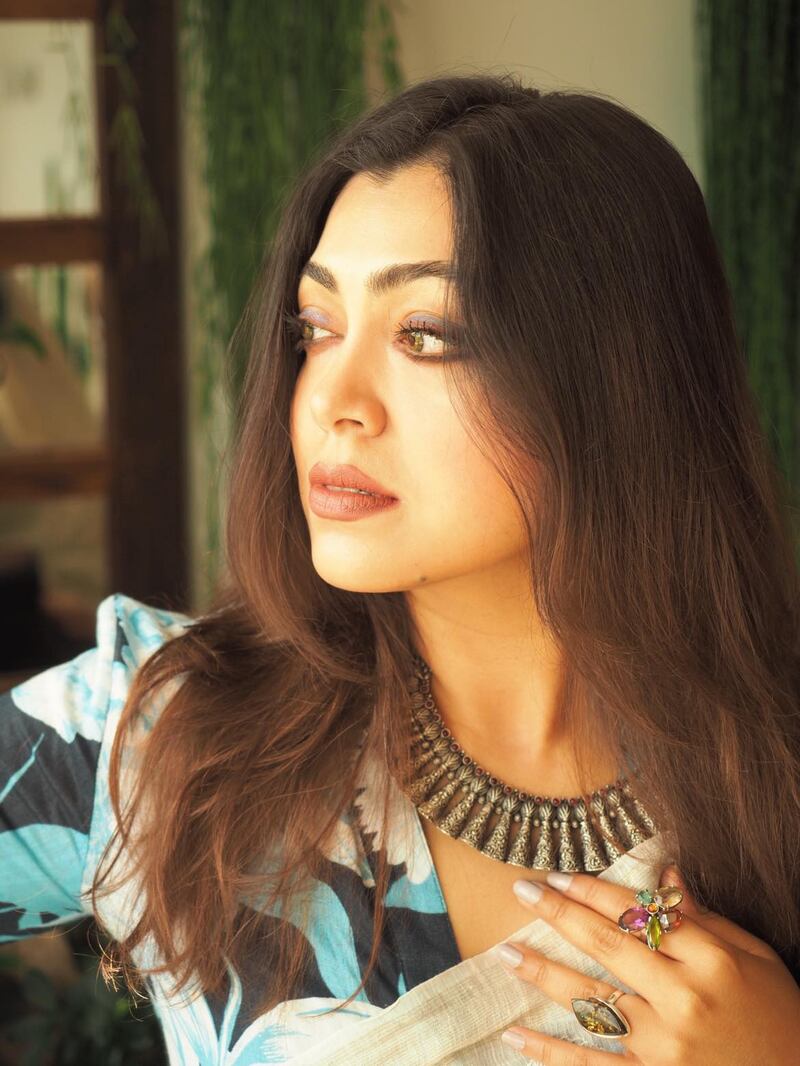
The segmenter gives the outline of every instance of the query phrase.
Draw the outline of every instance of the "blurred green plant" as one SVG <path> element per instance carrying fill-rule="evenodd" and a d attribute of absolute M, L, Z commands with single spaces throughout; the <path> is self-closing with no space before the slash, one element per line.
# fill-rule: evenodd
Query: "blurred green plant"
<path fill-rule="evenodd" d="M 107 989 L 105 985 L 96 983 L 95 975 L 88 971 L 83 974 L 80 981 L 63 989 L 58 989 L 42 971 L 30 968 L 21 978 L 21 988 L 29 1011 L 25 1016 L 6 1026 L 6 1035 L 14 1042 L 25 1046 L 19 1060 L 20 1066 L 39 1066 L 49 1059 L 63 1066 L 84 1066 L 88 1063 L 106 1066 L 123 1066 L 143 1061 L 140 1057 L 153 1051 L 152 1037 L 147 1027 L 129 1024 L 133 1006 L 130 1000 Z"/>
<path fill-rule="evenodd" d="M 753 390 L 760 403 L 763 426 L 785 478 L 800 553 L 800 253 L 800 0 L 764 0 L 756 5 L 745 0 L 698 0 L 697 12 L 706 201 L 725 263 Z"/>
<path fill-rule="evenodd" d="M 88 88 L 76 47 L 76 28 L 69 23 L 55 22 L 49 28 L 47 51 L 61 57 L 66 70 L 67 86 L 60 123 L 63 133 L 63 142 L 57 156 L 46 160 L 44 166 L 45 207 L 48 217 L 73 211 L 76 198 L 86 185 L 94 180 L 95 161 L 92 156 L 88 102 Z M 85 338 L 69 326 L 68 314 L 69 267 L 59 264 L 26 268 L 33 296 L 39 309 L 51 324 L 65 351 L 81 378 L 85 378 L 90 368 L 91 353 Z M 0 282 L 0 342 L 30 349 L 40 359 L 46 359 L 47 347 L 40 335 L 23 321 L 8 321 L 2 287 Z M 71 176 L 65 176 L 63 157 L 75 162 Z"/>
<path fill-rule="evenodd" d="M 370 63 L 381 85 L 373 88 L 392 96 L 403 87 L 389 0 L 272 0 L 268 5 L 246 0 L 185 0 L 182 6 L 182 59 L 183 95 L 189 115 L 201 131 L 204 159 L 202 174 L 208 196 L 209 240 L 193 266 L 194 305 L 203 319 L 197 326 L 193 401 L 197 406 L 198 438 L 205 441 L 207 478 L 212 483 L 219 466 L 217 447 L 226 448 L 229 418 L 240 395 L 247 355 L 230 342 L 263 255 L 267 254 L 284 198 L 297 175 L 334 134 L 368 106 Z M 218 491 L 204 491 L 208 580 L 213 583 L 219 563 L 220 505 Z"/>
<path fill-rule="evenodd" d="M 98 955 L 79 951 L 81 936 L 89 926 L 92 937 L 98 937 L 97 926 L 90 920 L 68 931 L 79 969 L 79 978 L 70 984 L 58 985 L 40 969 L 24 967 L 16 955 L 0 955 L 0 975 L 14 977 L 16 1003 L 12 1018 L 4 1008 L 0 1020 L 0 1035 L 15 1048 L 15 1066 L 140 1066 L 144 1061 L 150 1066 L 159 1066 L 166 1061 L 160 1029 L 151 1008 L 145 1004 L 139 1006 L 125 990 L 115 991 L 101 980 Z"/>
<path fill-rule="evenodd" d="M 138 40 L 124 13 L 123 0 L 113 0 L 107 11 L 104 30 L 105 51 L 98 62 L 114 72 L 117 84 L 118 102 L 109 126 L 108 147 L 115 160 L 115 172 L 118 182 L 126 191 L 129 211 L 139 219 L 140 257 L 144 260 L 166 254 L 169 247 L 166 226 L 161 208 L 146 166 L 145 157 L 146 146 L 139 118 L 137 104 L 140 92 L 128 61 L 138 47 Z"/>
<path fill-rule="evenodd" d="M 89 102 L 91 83 L 81 65 L 76 44 L 82 28 L 62 22 L 53 24 L 50 29 L 49 51 L 61 56 L 67 74 L 67 87 L 61 119 L 63 141 L 60 153 L 46 161 L 44 174 L 46 211 L 48 215 L 61 215 L 74 212 L 76 202 L 84 190 L 95 183 L 96 163 L 93 150 L 92 119 Z M 69 289 L 73 278 L 70 265 L 54 264 L 42 267 L 34 266 L 30 269 L 35 279 L 33 287 L 40 308 L 52 326 L 66 355 L 82 380 L 89 376 L 92 352 L 85 336 L 86 324 L 69 322 Z M 73 167 L 63 165 L 64 158 L 75 163 Z"/>
<path fill-rule="evenodd" d="M 39 359 L 45 358 L 46 350 L 39 336 L 24 323 L 19 321 L 13 321 L 6 323 L 0 323 L 0 343 L 7 343 L 23 347 L 31 348 Z"/>

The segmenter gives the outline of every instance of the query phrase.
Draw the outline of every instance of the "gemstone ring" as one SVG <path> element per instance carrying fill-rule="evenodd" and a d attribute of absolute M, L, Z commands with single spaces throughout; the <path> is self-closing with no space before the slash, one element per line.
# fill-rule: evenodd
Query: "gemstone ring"
<path fill-rule="evenodd" d="M 618 925 L 625 932 L 644 933 L 648 947 L 652 950 L 658 950 L 662 935 L 678 927 L 682 920 L 682 912 L 676 908 L 683 898 L 682 892 L 676 886 L 663 886 L 654 891 L 644 889 L 636 893 L 635 902 L 639 905 L 628 909 L 618 917 Z"/>
<path fill-rule="evenodd" d="M 618 917 L 618 926 L 627 933 L 644 933 L 648 947 L 653 951 L 658 950 L 663 935 L 676 928 L 681 922 L 683 915 L 677 908 L 683 898 L 682 892 L 675 886 L 663 886 L 654 891 L 645 888 L 636 893 L 635 906 L 628 909 Z M 583 1028 L 596 1036 L 611 1039 L 618 1039 L 630 1033 L 630 1024 L 615 1003 L 624 992 L 616 989 L 605 1000 L 599 997 L 573 998 L 571 1002 L 573 1013 Z"/>
<path fill-rule="evenodd" d="M 613 1005 L 619 997 L 625 994 L 622 990 L 617 989 L 611 993 L 607 999 L 596 997 L 591 997 L 584 999 L 573 998 L 571 1002 L 573 1011 L 578 1021 L 584 1029 L 596 1036 L 611 1039 L 616 1039 L 630 1034 L 630 1026 L 628 1021 L 619 1009 Z"/>

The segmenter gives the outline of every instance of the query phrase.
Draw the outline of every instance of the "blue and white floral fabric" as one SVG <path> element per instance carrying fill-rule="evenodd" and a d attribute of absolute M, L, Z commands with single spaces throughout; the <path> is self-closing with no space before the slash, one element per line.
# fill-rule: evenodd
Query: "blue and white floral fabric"
<path fill-rule="evenodd" d="M 263 952 L 236 973 L 230 967 L 226 994 L 218 999 L 202 995 L 196 988 L 175 999 L 167 995 L 168 979 L 149 979 L 152 1002 L 162 1027 L 170 1062 L 176 1066 L 250 1066 L 290 1062 L 345 1026 L 380 1013 L 411 989 L 461 962 L 430 852 L 415 809 L 398 789 L 394 793 L 395 814 L 385 835 L 378 817 L 376 769 L 367 763 L 353 810 L 342 820 L 323 875 L 317 883 L 309 934 L 314 958 L 299 997 L 259 1017 L 253 1011 L 272 970 L 269 956 Z M 189 616 L 153 608 L 120 593 L 102 600 L 97 611 L 96 647 L 23 683 L 0 696 L 0 942 L 24 938 L 91 914 L 87 891 L 114 825 L 108 790 L 108 761 L 115 729 L 135 672 L 154 650 L 192 624 Z M 388 917 L 379 963 L 367 985 L 345 1011 L 329 1017 L 321 1013 L 347 998 L 359 982 L 369 956 L 375 891 L 375 855 L 385 845 L 393 874 L 387 895 Z M 100 918 L 112 935 L 122 935 L 138 909 L 134 885 L 100 902 Z M 154 957 L 144 949 L 138 961 Z M 270 914 L 274 922 L 292 919 Z"/>

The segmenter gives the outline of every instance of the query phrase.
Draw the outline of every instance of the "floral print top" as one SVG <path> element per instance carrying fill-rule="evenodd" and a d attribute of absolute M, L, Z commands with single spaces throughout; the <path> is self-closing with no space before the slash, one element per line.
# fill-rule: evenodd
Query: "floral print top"
<path fill-rule="evenodd" d="M 255 1066 L 289 1062 L 338 1030 L 382 1011 L 408 990 L 462 961 L 427 843 L 413 803 L 395 788 L 392 816 L 385 832 L 378 817 L 376 768 L 366 763 L 356 799 L 347 816 L 342 818 L 322 876 L 316 883 L 309 936 L 314 957 L 298 997 L 258 1016 L 254 1011 L 271 971 L 269 955 L 263 951 L 236 971 L 229 965 L 226 993 L 216 998 L 185 990 L 179 998 L 169 997 L 170 980 L 148 978 L 152 1004 L 160 1023 L 170 1064 L 181 1066 Z M 105 598 L 97 608 L 96 648 L 42 672 L 0 696 L 0 942 L 24 938 L 92 913 L 86 893 L 114 825 L 108 792 L 108 760 L 115 730 L 135 671 L 155 649 L 193 623 L 187 615 L 154 608 L 120 593 Z M 378 965 L 366 986 L 345 1010 L 329 1016 L 322 1013 L 346 999 L 359 983 L 369 955 L 375 897 L 375 857 L 382 845 L 391 864 L 387 919 Z M 137 908 L 135 888 L 130 885 L 99 901 L 99 919 L 112 936 L 123 934 Z M 269 914 L 271 922 L 292 921 L 292 915 Z M 136 961 L 155 959 L 144 947 Z"/>

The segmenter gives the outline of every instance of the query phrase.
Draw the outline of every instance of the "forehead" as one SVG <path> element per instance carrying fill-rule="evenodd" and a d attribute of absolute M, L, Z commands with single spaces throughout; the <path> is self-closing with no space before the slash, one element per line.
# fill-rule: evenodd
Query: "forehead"
<path fill-rule="evenodd" d="M 450 260 L 452 247 L 452 221 L 450 197 L 444 180 L 438 170 L 430 164 L 402 167 L 388 179 L 380 180 L 365 172 L 354 175 L 341 190 L 328 215 L 324 229 L 311 258 L 324 263 L 334 271 L 364 277 L 386 263 L 415 262 L 425 260 Z"/>

